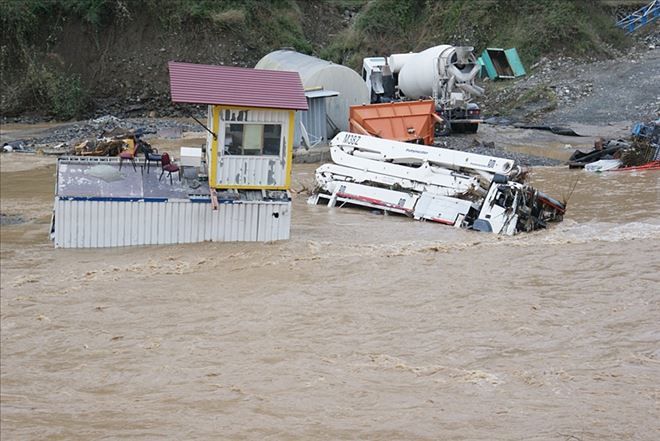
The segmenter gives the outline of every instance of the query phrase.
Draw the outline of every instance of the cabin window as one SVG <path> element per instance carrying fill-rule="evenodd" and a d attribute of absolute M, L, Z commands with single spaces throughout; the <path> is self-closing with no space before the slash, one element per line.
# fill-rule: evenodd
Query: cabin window
<path fill-rule="evenodd" d="M 231 122 L 225 125 L 224 155 L 255 156 L 280 156 L 282 145 L 281 139 L 282 129 L 282 124 L 268 124 L 236 123 Z"/>

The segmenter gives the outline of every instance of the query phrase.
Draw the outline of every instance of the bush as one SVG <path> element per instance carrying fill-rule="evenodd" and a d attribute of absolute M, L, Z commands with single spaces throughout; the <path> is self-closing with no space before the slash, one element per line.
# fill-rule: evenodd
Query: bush
<path fill-rule="evenodd" d="M 89 107 L 89 100 L 87 92 L 83 86 L 79 75 L 63 73 L 41 64 L 29 63 L 24 80 L 19 87 L 13 89 L 13 93 L 3 97 L 3 113 L 16 114 L 31 110 L 36 110 L 41 113 L 50 115 L 63 120 L 82 117 Z"/>
<path fill-rule="evenodd" d="M 48 95 L 52 106 L 52 111 L 53 115 L 60 119 L 80 118 L 88 108 L 88 96 L 83 86 L 79 75 L 71 74 L 57 74 L 48 91 Z"/>

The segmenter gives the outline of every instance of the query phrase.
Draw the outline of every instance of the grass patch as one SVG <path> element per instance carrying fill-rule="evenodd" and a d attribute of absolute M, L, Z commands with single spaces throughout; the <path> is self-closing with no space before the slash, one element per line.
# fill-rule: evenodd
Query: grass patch
<path fill-rule="evenodd" d="M 473 46 L 478 55 L 487 47 L 517 48 L 523 63 L 528 65 L 533 63 L 543 56 L 562 55 L 597 58 L 611 55 L 611 48 L 622 49 L 628 44 L 623 32 L 616 28 L 611 8 L 599 2 L 587 1 L 547 0 L 522 1 L 516 0 L 481 0 L 477 2 L 467 2 L 463 0 L 421 1 L 371 0 L 361 11 L 352 30 L 353 35 L 338 38 L 325 53 L 334 59 L 351 60 L 356 53 L 360 58 L 365 55 L 387 55 L 397 52 L 417 51 L 440 44 L 463 45 Z"/>
<path fill-rule="evenodd" d="M 182 30 L 207 26 L 209 32 L 223 32 L 230 31 L 240 38 L 251 50 L 257 46 L 267 48 L 292 47 L 299 51 L 308 53 L 312 51 L 312 44 L 306 38 L 302 29 L 302 14 L 297 0 L 194 0 L 163 2 L 159 0 L 145 0 L 144 6 L 159 17 L 164 28 Z"/>
<path fill-rule="evenodd" d="M 246 12 L 241 9 L 228 9 L 228 10 L 217 12 L 211 15 L 211 18 L 213 22 L 221 27 L 229 29 L 234 28 L 240 26 L 245 26 L 246 20 Z"/>

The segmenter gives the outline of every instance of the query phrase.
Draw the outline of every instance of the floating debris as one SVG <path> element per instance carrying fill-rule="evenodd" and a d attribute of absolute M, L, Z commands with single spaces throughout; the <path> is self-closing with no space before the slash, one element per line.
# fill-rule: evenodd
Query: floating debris
<path fill-rule="evenodd" d="M 583 168 L 588 171 L 597 172 L 620 170 L 643 169 L 655 169 L 660 168 L 660 119 L 648 124 L 638 123 L 633 126 L 631 140 L 606 140 L 598 137 L 594 143 L 594 149 L 588 152 L 575 151 L 569 160 L 569 168 Z"/>

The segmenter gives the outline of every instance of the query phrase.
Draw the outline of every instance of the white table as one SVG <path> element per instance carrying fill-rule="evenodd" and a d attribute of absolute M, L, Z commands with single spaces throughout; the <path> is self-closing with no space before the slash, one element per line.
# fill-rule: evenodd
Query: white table
<path fill-rule="evenodd" d="M 190 166 L 197 167 L 201 166 L 202 156 L 202 147 L 180 147 L 180 166 Z"/>

